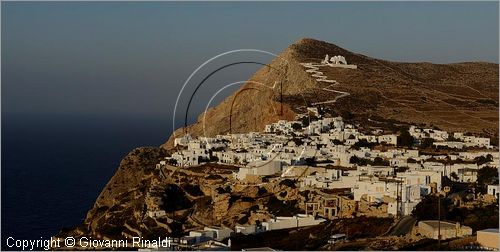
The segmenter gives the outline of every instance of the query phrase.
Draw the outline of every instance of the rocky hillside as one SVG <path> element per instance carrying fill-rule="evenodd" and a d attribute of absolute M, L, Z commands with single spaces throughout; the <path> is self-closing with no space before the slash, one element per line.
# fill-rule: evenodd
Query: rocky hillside
<path fill-rule="evenodd" d="M 233 178 L 232 173 L 238 169 L 237 167 L 212 164 L 188 168 L 179 168 L 167 165 L 159 169 L 155 166 L 166 154 L 164 149 L 151 147 L 140 147 L 130 152 L 122 161 L 117 171 L 105 187 L 88 213 L 83 223 L 77 227 L 62 231 L 56 236 L 63 238 L 68 236 L 77 237 L 93 237 L 99 239 L 126 239 L 132 237 L 143 237 L 147 239 L 155 239 L 159 237 L 179 237 L 190 230 L 202 228 L 206 226 L 221 225 L 233 228 L 237 224 L 253 223 L 270 219 L 272 214 L 290 216 L 302 211 L 299 207 L 308 197 L 318 197 L 314 192 L 300 194 L 294 183 L 272 182 L 262 185 L 246 185 L 230 183 Z M 158 212 L 164 212 L 160 215 L 153 215 Z"/>
<path fill-rule="evenodd" d="M 123 237 L 129 235 L 133 235 L 140 231 L 142 236 L 158 232 L 167 233 L 172 232 L 171 228 L 165 225 L 158 225 L 149 223 L 148 228 L 144 228 L 146 223 L 152 219 L 146 219 L 147 204 L 150 192 L 160 184 L 160 176 L 159 171 L 155 169 L 156 163 L 165 156 L 165 152 L 162 148 L 146 147 L 142 147 L 133 150 L 122 160 L 117 170 L 96 200 L 93 207 L 87 214 L 84 223 L 76 228 L 69 230 L 64 230 L 60 235 L 61 237 L 72 236 L 78 237 L 82 235 L 91 236 L 98 238 L 104 238 Z"/>
<path fill-rule="evenodd" d="M 196 230 L 208 226 L 224 226 L 233 229 L 237 225 L 254 224 L 271 219 L 275 216 L 291 216 L 305 212 L 305 202 L 319 201 L 327 195 L 331 195 L 331 190 L 316 189 L 300 191 L 295 181 L 288 179 L 281 180 L 269 178 L 267 183 L 254 184 L 236 183 L 232 174 L 238 167 L 209 163 L 201 166 L 180 168 L 167 165 L 156 167 L 156 163 L 166 155 L 164 148 L 142 147 L 131 151 L 122 161 L 117 171 L 105 187 L 88 213 L 83 223 L 77 227 L 61 231 L 56 237 L 63 238 L 70 236 L 75 238 L 88 237 L 107 240 L 114 239 L 130 239 L 134 237 L 142 237 L 146 239 L 155 239 L 169 237 L 179 237 L 192 230 Z M 233 238 L 232 249 L 237 250 L 245 247 L 260 246 L 272 246 L 283 249 L 314 249 L 325 244 L 332 232 L 342 232 L 349 225 L 352 237 L 364 238 L 377 236 L 386 232 L 393 223 L 393 219 L 378 215 L 376 207 L 351 205 L 350 210 L 359 209 L 355 214 L 357 218 L 348 218 L 324 223 L 318 226 L 304 227 L 298 232 L 291 229 L 268 232 L 264 235 L 252 236 L 239 235 Z M 85 249 L 78 244 L 76 249 Z M 137 249 L 130 247 L 123 250 Z"/>
<path fill-rule="evenodd" d="M 289 102 L 284 102 L 282 107 L 280 102 L 280 96 L 281 90 L 285 97 L 298 97 L 308 89 L 313 88 L 318 88 L 316 82 L 305 72 L 303 67 L 294 55 L 295 50 L 291 47 L 284 51 L 267 66 L 263 67 L 259 70 L 236 92 L 232 95 L 226 98 L 223 102 L 207 111 L 206 115 L 202 114 L 198 117 L 198 122 L 188 127 L 187 132 L 193 136 L 199 136 L 205 134 L 208 136 L 229 133 L 230 129 L 230 115 L 232 110 L 232 133 L 240 133 L 258 130 L 263 130 L 265 125 L 281 119 L 294 120 L 297 107 L 306 105 L 303 98 L 300 105 L 294 100 L 288 98 Z M 178 128 L 172 135 L 168 141 L 163 147 L 168 148 L 172 146 L 174 138 L 182 136 L 186 130 L 182 128 Z M 282 85 L 278 84 L 282 81 Z"/>
<path fill-rule="evenodd" d="M 340 98 L 334 103 L 328 103 L 321 105 L 332 115 L 340 114 L 350 120 L 366 123 L 377 121 L 393 121 L 430 126 L 450 131 L 464 131 L 498 138 L 498 64 L 479 62 L 471 62 L 451 64 L 409 63 L 391 62 L 353 53 L 330 43 L 309 39 L 301 39 L 287 48 L 267 66 L 260 69 L 236 92 L 221 103 L 208 111 L 206 116 L 200 115 L 197 123 L 188 126 L 187 133 L 196 136 L 204 134 L 208 136 L 229 133 L 229 116 L 233 100 L 232 132 L 262 131 L 265 125 L 280 119 L 293 119 L 296 113 L 303 112 L 305 107 L 315 103 L 334 100 L 339 94 L 331 91 L 330 83 L 317 82 L 300 63 L 319 63 L 326 55 L 344 55 L 349 64 L 358 65 L 357 69 L 334 68 L 324 66 L 319 69 L 329 79 L 340 82 L 333 89 L 337 91 L 347 92 L 351 95 Z M 172 146 L 173 138 L 184 135 L 184 129 L 178 129 L 162 147 L 167 148 Z M 281 114 L 280 93 L 280 81 L 283 85 L 283 114 Z M 267 86 L 255 84 L 257 81 Z"/>

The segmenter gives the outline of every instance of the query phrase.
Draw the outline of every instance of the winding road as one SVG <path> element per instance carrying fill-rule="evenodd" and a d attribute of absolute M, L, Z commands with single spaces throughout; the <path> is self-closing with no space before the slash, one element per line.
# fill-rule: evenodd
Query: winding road
<path fill-rule="evenodd" d="M 319 67 L 324 66 L 328 66 L 325 64 L 303 63 L 301 63 L 301 65 L 307 68 L 308 68 L 307 73 L 312 73 L 311 76 L 314 77 L 317 82 L 323 82 L 330 83 L 332 84 L 322 89 L 326 91 L 341 94 L 337 96 L 332 100 L 325 101 L 321 102 L 312 103 L 312 105 L 326 104 L 333 103 L 334 103 L 339 99 L 350 95 L 350 93 L 338 90 L 332 89 L 333 86 L 340 85 L 339 81 L 333 80 L 329 80 L 327 76 L 324 75 L 323 72 L 319 71 Z"/>

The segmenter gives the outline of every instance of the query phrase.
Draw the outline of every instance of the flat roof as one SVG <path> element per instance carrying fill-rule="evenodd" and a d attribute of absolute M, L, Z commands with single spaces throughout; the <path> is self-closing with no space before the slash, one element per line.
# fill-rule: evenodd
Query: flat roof
<path fill-rule="evenodd" d="M 421 221 L 421 222 L 426 224 L 432 227 L 433 228 L 438 228 L 439 225 L 438 220 L 427 220 L 425 221 Z M 454 223 L 447 222 L 443 221 L 442 220 L 440 224 L 441 228 L 455 228 L 456 224 Z"/>
<path fill-rule="evenodd" d="M 490 228 L 490 229 L 479 230 L 476 232 L 482 232 L 495 233 L 499 233 L 499 229 Z"/>
<path fill-rule="evenodd" d="M 478 170 L 479 169 L 471 168 L 459 168 L 458 171 L 461 172 L 459 171 L 470 172 L 476 172 L 477 174 Z"/>
<path fill-rule="evenodd" d="M 335 235 L 331 235 L 331 237 L 332 239 L 346 237 L 346 234 L 333 234 Z"/>
<path fill-rule="evenodd" d="M 243 251 L 275 251 L 275 250 L 269 247 L 259 247 L 257 248 L 247 248 L 241 250 Z"/>

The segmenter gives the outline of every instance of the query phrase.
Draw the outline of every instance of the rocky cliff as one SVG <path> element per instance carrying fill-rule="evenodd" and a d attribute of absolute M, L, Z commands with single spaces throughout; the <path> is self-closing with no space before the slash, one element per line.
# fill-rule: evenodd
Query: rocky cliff
<path fill-rule="evenodd" d="M 166 156 L 165 150 L 161 148 L 149 147 L 141 147 L 130 152 L 122 161 L 118 169 L 101 193 L 82 224 L 75 228 L 63 231 L 56 236 L 63 238 L 70 236 L 77 238 L 84 236 L 99 239 L 124 239 L 134 237 L 142 237 L 146 239 L 156 239 L 160 237 L 179 237 L 189 230 L 198 229 L 208 226 L 221 225 L 233 228 L 237 224 L 246 224 L 269 219 L 273 214 L 290 216 L 299 212 L 299 203 L 304 201 L 308 194 L 299 194 L 298 188 L 291 183 L 281 183 L 271 182 L 264 185 L 245 185 L 229 183 L 233 179 L 231 174 L 239 168 L 236 167 L 212 164 L 188 168 L 179 168 L 167 165 L 156 167 L 157 163 Z"/>
<path fill-rule="evenodd" d="M 276 121 L 280 119 L 293 120 L 295 116 L 295 109 L 290 105 L 296 105 L 295 102 L 285 102 L 281 107 L 280 98 L 281 93 L 285 96 L 290 97 L 294 97 L 298 96 L 309 89 L 318 87 L 316 82 L 306 73 L 298 60 L 295 49 L 291 47 L 285 50 L 270 63 L 259 70 L 236 92 L 227 98 L 220 104 L 210 109 L 204 114 L 199 115 L 197 122 L 189 126 L 187 130 L 183 128 L 177 129 L 163 146 L 165 148 L 172 148 L 173 138 L 182 136 L 186 132 L 194 136 L 198 136 L 202 135 L 213 136 L 217 134 L 222 134 L 229 133 L 231 125 L 233 134 L 253 131 L 262 131 L 265 125 Z M 232 110 L 232 115 L 231 124 L 230 126 L 230 116 Z M 298 41 L 297 45 L 304 42 Z"/>

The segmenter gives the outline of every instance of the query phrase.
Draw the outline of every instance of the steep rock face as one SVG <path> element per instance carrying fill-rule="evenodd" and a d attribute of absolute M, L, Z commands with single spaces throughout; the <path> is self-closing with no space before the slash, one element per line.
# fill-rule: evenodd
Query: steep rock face
<path fill-rule="evenodd" d="M 222 217 L 226 215 L 230 206 L 230 199 L 231 195 L 228 193 L 225 193 L 221 194 L 214 194 L 213 200 L 214 216 L 216 220 L 221 221 Z"/>
<path fill-rule="evenodd" d="M 159 172 L 155 168 L 156 163 L 166 155 L 164 149 L 153 147 L 141 147 L 133 150 L 122 160 L 117 171 L 107 184 L 97 199 L 93 207 L 88 213 L 83 224 L 72 230 L 62 232 L 59 236 L 62 237 L 70 235 L 73 236 L 85 235 L 100 238 L 110 238 L 134 236 L 148 236 L 161 232 L 167 234 L 171 233 L 173 229 L 166 225 L 160 225 L 152 219 L 146 216 L 146 212 L 154 209 L 147 209 L 152 205 L 160 203 L 160 195 L 154 195 L 155 190 L 162 192 L 163 186 L 159 180 L 160 176 Z"/>
<path fill-rule="evenodd" d="M 132 190 L 146 185 L 144 182 L 152 177 L 154 172 L 156 163 L 166 155 L 162 149 L 154 147 L 141 147 L 133 150 L 121 161 L 117 171 L 107 184 L 104 189 L 98 197 L 94 205 L 94 208 L 104 207 L 111 207 L 115 204 L 114 200 L 120 197 L 119 196 L 129 192 Z"/>
<path fill-rule="evenodd" d="M 252 131 L 262 131 L 265 125 L 282 119 L 293 120 L 296 114 L 294 110 L 290 105 L 306 106 L 305 99 L 300 98 L 301 94 L 317 87 L 316 82 L 304 70 L 304 68 L 297 59 L 295 50 L 291 47 L 285 50 L 269 64 L 269 67 L 265 66 L 256 72 L 237 92 L 226 98 L 223 102 L 200 115 L 196 123 L 188 126 L 187 132 L 193 136 L 213 136 L 219 134 L 225 134 L 230 132 L 230 116 L 232 107 L 232 116 L 231 123 L 232 133 L 244 133 Z M 172 147 L 174 138 L 183 136 L 185 128 L 178 128 L 171 136 L 167 142 L 161 147 L 168 148 Z M 282 88 L 283 97 L 296 97 L 297 101 L 285 101 L 282 108 L 280 103 L 281 89 Z"/>

